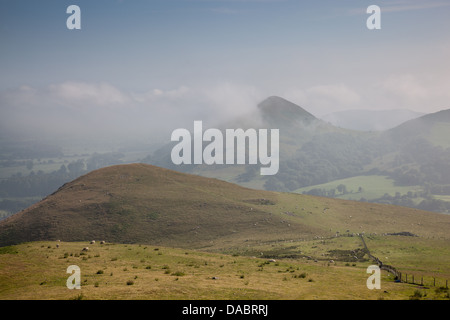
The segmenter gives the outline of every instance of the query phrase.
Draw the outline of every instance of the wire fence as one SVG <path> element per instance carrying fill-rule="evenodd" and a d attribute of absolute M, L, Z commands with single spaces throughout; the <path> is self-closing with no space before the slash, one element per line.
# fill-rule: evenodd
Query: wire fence
<path fill-rule="evenodd" d="M 384 270 L 394 275 L 396 281 L 404 283 L 415 284 L 422 286 L 427 286 L 440 287 L 448 289 L 448 280 L 446 279 L 431 277 L 418 276 L 414 274 L 410 274 L 404 273 L 404 274 L 394 267 L 390 265 L 385 264 L 378 258 L 370 253 L 370 251 L 367 246 L 365 241 L 363 235 L 360 235 L 360 239 L 361 239 L 366 252 L 371 259 L 377 263 L 381 270 Z"/>

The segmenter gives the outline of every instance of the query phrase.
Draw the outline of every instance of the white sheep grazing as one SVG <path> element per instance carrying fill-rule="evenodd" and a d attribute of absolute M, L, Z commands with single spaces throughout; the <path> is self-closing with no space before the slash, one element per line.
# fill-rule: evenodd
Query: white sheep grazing
<path fill-rule="evenodd" d="M 86 247 L 81 250 L 83 251 L 89 251 L 89 247 Z"/>
<path fill-rule="evenodd" d="M 106 242 L 105 241 L 101 241 L 100 244 L 105 244 Z"/>
<path fill-rule="evenodd" d="M 93 240 L 89 243 L 91 244 L 95 244 L 95 240 Z"/>

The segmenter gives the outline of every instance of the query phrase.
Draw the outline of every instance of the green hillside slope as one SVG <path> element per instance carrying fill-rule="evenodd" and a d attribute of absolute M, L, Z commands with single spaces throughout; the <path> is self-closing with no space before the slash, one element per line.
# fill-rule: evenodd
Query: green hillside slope
<path fill-rule="evenodd" d="M 180 247 L 221 249 L 264 241 L 280 241 L 333 235 L 336 231 L 369 232 L 395 232 L 406 231 L 425 236 L 448 237 L 449 216 L 400 207 L 380 205 L 286 193 L 281 193 L 249 189 L 215 179 L 181 173 L 145 164 L 131 164 L 104 168 L 94 171 L 67 184 L 37 204 L 0 222 L 0 245 L 6 245 L 29 241 L 45 240 L 82 241 L 97 239 L 126 243 L 151 243 Z"/>
<path fill-rule="evenodd" d="M 373 264 L 357 234 L 364 234 L 371 253 L 406 273 L 422 277 L 427 285 L 436 280 L 438 289 L 450 276 L 450 233 L 450 216 L 403 207 L 249 189 L 219 180 L 181 173 L 145 164 L 129 164 L 99 169 L 66 184 L 56 192 L 35 205 L 0 222 L 0 298 L 9 299 L 182 299 L 407 299 L 415 294 L 418 285 L 396 284 L 391 274 L 383 273 L 383 291 L 369 291 L 365 285 L 367 265 Z M 82 267 L 82 291 L 78 295 L 65 287 L 66 269 L 71 263 Z M 446 291 L 438 292 L 421 288 L 430 298 L 445 299 Z M 84 246 L 89 246 L 89 252 L 81 251 Z M 104 239 L 107 245 L 99 244 Z"/>

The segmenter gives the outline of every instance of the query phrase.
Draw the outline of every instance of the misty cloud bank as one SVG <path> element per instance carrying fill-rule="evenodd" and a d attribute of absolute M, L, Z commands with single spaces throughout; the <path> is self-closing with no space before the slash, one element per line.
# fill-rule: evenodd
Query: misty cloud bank
<path fill-rule="evenodd" d="M 65 82 L 60 84 L 55 84 L 42 88 L 36 88 L 25 86 L 12 90 L 1 92 L 0 97 L 1 112 L 0 126 L 3 137 L 16 135 L 49 138 L 55 135 L 71 138 L 105 138 L 146 136 L 150 140 L 170 139 L 170 134 L 175 128 L 191 126 L 193 120 L 201 120 L 213 125 L 241 116 L 255 109 L 262 97 L 253 87 L 238 86 L 226 83 L 206 88 L 195 88 L 184 86 L 172 90 L 155 89 L 144 92 L 126 92 L 106 83 Z"/>
<path fill-rule="evenodd" d="M 258 104 L 271 95 L 278 95 L 301 106 L 317 117 L 340 111 L 362 109 L 382 110 L 391 109 L 407 109 L 427 113 L 449 108 L 443 101 L 450 101 L 450 93 L 446 88 L 444 79 L 420 78 L 411 74 L 391 75 L 381 80 L 376 81 L 369 87 L 361 88 L 344 83 L 315 85 L 303 87 L 292 85 L 274 85 L 272 90 L 240 83 L 226 82 L 197 85 L 182 85 L 171 89 L 158 88 L 141 91 L 126 91 L 106 82 L 81 82 L 69 81 L 40 87 L 24 86 L 0 92 L 0 132 L 4 139 L 19 137 L 30 137 L 42 139 L 60 138 L 71 139 L 97 139 L 144 140 L 151 143 L 163 143 L 169 141 L 171 132 L 178 128 L 191 128 L 193 121 L 200 120 L 210 127 L 220 126 L 225 123 L 239 125 L 232 120 L 248 115 L 255 116 L 255 111 Z"/>

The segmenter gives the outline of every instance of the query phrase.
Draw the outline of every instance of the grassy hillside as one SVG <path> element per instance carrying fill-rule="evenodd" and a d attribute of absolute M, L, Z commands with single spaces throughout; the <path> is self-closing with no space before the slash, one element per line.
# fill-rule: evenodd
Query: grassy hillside
<path fill-rule="evenodd" d="M 418 285 L 394 283 L 392 275 L 383 272 L 383 291 L 369 291 L 365 284 L 367 266 L 374 264 L 364 250 L 360 238 L 353 235 L 365 233 L 371 253 L 402 271 L 429 279 L 435 277 L 440 285 L 450 278 L 450 216 L 401 207 L 311 196 L 248 189 L 219 180 L 181 173 L 143 164 L 133 164 L 108 167 L 97 170 L 68 183 L 39 203 L 0 222 L 0 299 L 72 299 L 76 298 L 99 299 L 338 299 L 407 299 L 415 294 Z M 65 288 L 66 268 L 73 263 L 81 268 L 83 289 L 79 292 Z M 447 291 L 435 292 L 439 286 L 419 289 L 429 297 L 445 299 Z M 414 237 L 394 236 L 406 232 Z M 91 249 L 87 252 L 80 251 L 85 246 Z M 106 240 L 106 245 L 99 245 L 100 240 Z M 98 240 L 91 246 L 89 240 Z"/>
<path fill-rule="evenodd" d="M 104 244 L 92 245 L 86 242 L 59 243 L 58 249 L 55 242 L 33 242 L 0 249 L 0 299 L 115 299 L 182 299 L 200 300 L 217 299 L 222 300 L 263 299 L 297 299 L 400 299 L 405 300 L 415 296 L 417 291 L 433 299 L 447 299 L 448 291 L 436 291 L 435 288 L 417 289 L 417 285 L 399 283 L 395 283 L 390 275 L 383 272 L 381 280 L 382 286 L 381 290 L 369 290 L 366 286 L 368 263 L 358 262 L 350 264 L 341 262 L 330 263 L 301 259 L 284 259 L 271 262 L 266 258 L 229 255 L 148 245 Z M 80 266 L 81 276 L 81 290 L 70 290 L 65 286 L 69 274 L 65 272 L 70 265 Z M 90 251 L 85 253 L 80 250 L 88 244 Z"/>
<path fill-rule="evenodd" d="M 254 241 L 274 241 L 333 235 L 336 230 L 345 230 L 373 232 L 393 232 L 408 231 L 419 234 L 447 237 L 450 216 L 429 213 L 400 207 L 379 205 L 293 194 L 248 189 L 219 180 L 181 173 L 144 164 L 131 164 L 104 168 L 94 171 L 67 184 L 37 204 L 0 222 L 0 245 L 7 245 L 30 241 L 46 240 L 83 241 L 93 238 L 124 243 L 148 243 L 189 248 L 216 248 L 221 249 Z M 432 229 L 412 227 L 411 221 L 418 221 Z"/>

